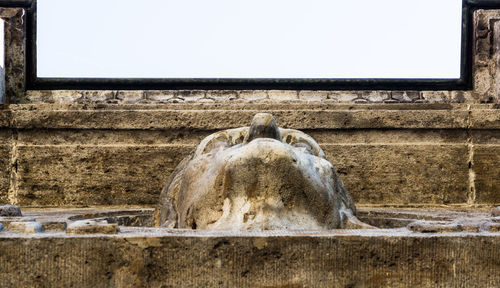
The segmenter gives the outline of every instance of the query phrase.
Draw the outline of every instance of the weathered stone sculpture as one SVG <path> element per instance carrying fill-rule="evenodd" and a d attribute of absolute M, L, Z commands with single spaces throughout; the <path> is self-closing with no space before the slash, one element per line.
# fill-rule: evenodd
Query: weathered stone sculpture
<path fill-rule="evenodd" d="M 212 134 L 203 140 L 197 148 L 181 162 L 172 174 L 162 192 L 156 214 L 156 223 L 165 227 L 213 230 L 255 230 L 300 229 L 371 228 L 354 217 L 355 209 L 353 201 L 334 168 L 326 159 L 323 151 L 311 137 L 297 130 L 279 129 L 272 115 L 265 113 L 255 115 L 250 127 L 231 129 Z"/>

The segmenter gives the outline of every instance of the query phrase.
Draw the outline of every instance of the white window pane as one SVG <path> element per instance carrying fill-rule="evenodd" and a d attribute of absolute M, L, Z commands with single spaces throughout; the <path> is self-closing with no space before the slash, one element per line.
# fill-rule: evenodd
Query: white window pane
<path fill-rule="evenodd" d="M 460 78 L 461 27 L 461 0 L 247 0 L 38 0 L 37 19 L 37 73 L 39 77 L 167 78 Z"/>

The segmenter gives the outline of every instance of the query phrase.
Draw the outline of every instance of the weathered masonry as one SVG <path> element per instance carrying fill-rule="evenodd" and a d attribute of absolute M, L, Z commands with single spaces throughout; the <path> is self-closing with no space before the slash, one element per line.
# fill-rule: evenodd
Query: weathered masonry
<path fill-rule="evenodd" d="M 32 63 L 33 9 L 31 1 L 1 1 L 0 15 L 5 25 L 5 99 L 0 111 L 0 203 L 16 204 L 24 208 L 117 208 L 152 207 L 156 204 L 163 185 L 176 165 L 206 136 L 218 130 L 246 126 L 257 112 L 271 112 L 282 127 L 302 130 L 316 139 L 343 179 L 357 206 L 367 210 L 381 207 L 481 211 L 500 205 L 500 4 L 496 1 L 465 0 L 467 26 L 463 78 L 456 89 L 437 83 L 369 83 L 338 84 L 338 89 L 276 89 L 232 89 L 200 84 L 198 89 L 161 89 L 161 84 L 148 85 L 130 82 L 58 82 L 45 82 L 34 79 Z M 500 237 L 498 233 L 471 235 L 464 233 L 417 235 L 400 231 L 390 235 L 377 231 L 364 236 L 354 232 L 261 234 L 185 233 L 152 235 L 132 232 L 110 236 L 25 235 L 0 237 L 0 286 L 67 287 L 101 287 L 252 286 L 258 284 L 264 287 L 368 287 L 387 286 L 500 287 Z"/>

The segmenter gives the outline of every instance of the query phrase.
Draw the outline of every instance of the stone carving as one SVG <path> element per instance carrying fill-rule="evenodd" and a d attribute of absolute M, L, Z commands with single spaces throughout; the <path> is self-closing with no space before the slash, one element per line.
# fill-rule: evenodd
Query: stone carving
<path fill-rule="evenodd" d="M 171 175 L 160 196 L 160 202 L 155 214 L 156 225 L 172 228 L 186 228 L 210 230 L 255 230 L 300 229 L 371 228 L 354 216 L 356 210 L 353 201 L 333 166 L 326 159 L 324 153 L 314 139 L 301 131 L 289 129 L 279 129 L 272 115 L 265 113 L 258 113 L 253 119 L 250 127 L 246 127 L 221 131 L 213 134 L 204 139 L 195 150 L 180 163 Z"/>

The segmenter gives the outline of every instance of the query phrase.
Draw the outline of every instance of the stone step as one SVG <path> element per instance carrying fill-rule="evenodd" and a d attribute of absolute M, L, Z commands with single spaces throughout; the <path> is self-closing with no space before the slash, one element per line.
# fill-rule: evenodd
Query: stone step
<path fill-rule="evenodd" d="M 153 231 L 133 232 L 122 228 L 122 234 L 117 236 L 95 235 L 76 236 L 58 235 L 30 237 L 21 235 L 13 237 L 0 237 L 0 287 L 7 287 L 257 287 L 500 287 L 500 233 L 472 236 L 466 233 L 427 234 L 410 234 L 388 230 L 366 233 L 345 230 L 329 232 L 284 232 L 234 233 L 184 232 L 160 233 Z"/>

